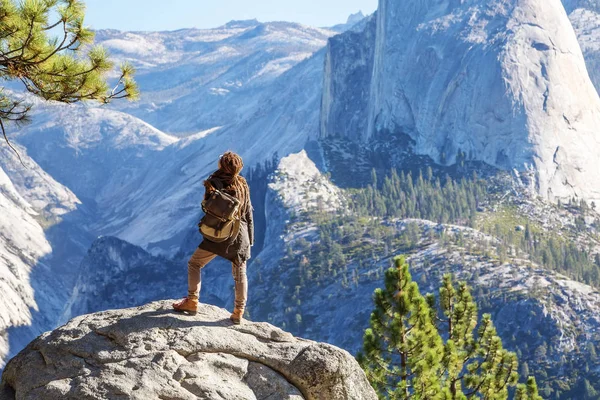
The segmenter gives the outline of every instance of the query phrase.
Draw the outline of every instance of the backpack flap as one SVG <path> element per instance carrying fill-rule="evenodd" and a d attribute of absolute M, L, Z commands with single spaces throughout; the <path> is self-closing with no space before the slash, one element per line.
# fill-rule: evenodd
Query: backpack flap
<path fill-rule="evenodd" d="M 200 233 L 207 239 L 217 243 L 226 241 L 237 236 L 240 225 L 240 219 L 228 220 L 224 221 L 209 214 L 206 214 L 200 222 L 199 227 Z"/>
<path fill-rule="evenodd" d="M 202 202 L 202 208 L 205 213 L 209 214 L 221 219 L 228 220 L 233 219 L 237 216 L 240 204 L 240 201 L 236 198 L 226 193 L 219 190 L 213 190 L 207 199 Z"/>

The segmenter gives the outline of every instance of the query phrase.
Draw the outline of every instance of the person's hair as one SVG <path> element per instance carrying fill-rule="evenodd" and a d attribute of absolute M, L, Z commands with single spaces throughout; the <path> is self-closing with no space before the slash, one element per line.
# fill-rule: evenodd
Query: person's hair
<path fill-rule="evenodd" d="M 246 212 L 249 204 L 249 187 L 246 179 L 239 174 L 243 168 L 244 165 L 241 156 L 231 151 L 228 151 L 219 158 L 219 169 L 212 175 L 225 181 L 228 186 L 227 190 L 232 190 L 236 198 L 240 200 L 242 216 Z"/>

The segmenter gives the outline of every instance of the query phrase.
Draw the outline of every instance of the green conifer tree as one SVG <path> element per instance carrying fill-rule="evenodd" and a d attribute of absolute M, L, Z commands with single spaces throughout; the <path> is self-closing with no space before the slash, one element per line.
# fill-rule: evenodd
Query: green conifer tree
<path fill-rule="evenodd" d="M 598 399 L 598 393 L 595 389 L 591 384 L 588 379 L 584 379 L 584 384 L 583 399 L 586 400 Z"/>
<path fill-rule="evenodd" d="M 403 257 L 395 257 L 395 267 L 385 272 L 385 288 L 375 290 L 374 297 L 375 309 L 371 315 L 370 326 L 365 332 L 363 352 L 359 355 L 358 360 L 366 372 L 369 379 L 381 398 L 400 399 L 437 399 L 441 396 L 440 372 L 443 350 L 442 340 L 430 318 L 431 312 L 425 299 L 420 293 L 417 283 L 412 280 L 407 263 Z"/>
<path fill-rule="evenodd" d="M 477 306 L 472 297 L 468 286 L 464 282 L 455 286 L 450 275 L 444 276 L 440 292 L 439 317 L 434 296 L 422 297 L 416 282 L 412 281 L 408 265 L 403 257 L 395 257 L 395 267 L 386 272 L 384 289 L 376 289 L 374 296 L 375 309 L 371 316 L 370 327 L 365 331 L 363 350 L 357 357 L 371 383 L 382 399 L 434 399 L 455 400 L 476 399 L 503 400 L 508 398 L 510 387 L 514 387 L 518 380 L 518 365 L 516 355 L 504 349 L 489 315 L 484 315 L 479 322 Z M 535 380 L 530 380 L 527 386 L 520 387 L 517 393 L 525 399 L 539 400 Z M 434 321 L 440 322 L 440 330 L 436 329 Z M 443 344 L 442 336 L 447 338 L 447 343 Z"/>
<path fill-rule="evenodd" d="M 440 290 L 440 333 L 448 338 L 444 349 L 443 367 L 445 371 L 443 382 L 445 398 L 454 400 L 475 398 L 496 399 L 507 399 L 509 387 L 515 386 L 518 380 L 518 364 L 516 354 L 505 350 L 493 324 L 490 315 L 485 314 L 478 323 L 478 309 L 467 284 L 462 282 L 455 286 L 451 275 L 447 274 L 443 278 Z M 433 306 L 433 302 L 430 297 L 429 303 Z"/>
<path fill-rule="evenodd" d="M 538 390 L 536 381 L 534 377 L 529 377 L 526 385 L 522 384 L 518 384 L 515 396 L 515 400 L 543 400 L 542 397 L 538 394 Z"/>
<path fill-rule="evenodd" d="M 111 88 L 106 81 L 106 75 L 113 69 L 113 65 L 108 59 L 106 51 L 100 47 L 90 47 L 94 36 L 93 32 L 84 26 L 84 3 L 80 0 L 0 0 L 0 80 L 21 82 L 27 91 L 42 99 L 70 103 L 85 100 L 98 100 L 106 103 L 113 99 L 126 98 L 135 99 L 138 95 L 137 87 L 132 77 L 134 71 L 131 65 L 126 64 L 121 67 L 121 74 L 115 86 Z M 25 122 L 31 106 L 18 99 L 14 99 L 0 87 L 0 128 L 8 145 L 10 146 L 5 129 L 5 122 Z"/>

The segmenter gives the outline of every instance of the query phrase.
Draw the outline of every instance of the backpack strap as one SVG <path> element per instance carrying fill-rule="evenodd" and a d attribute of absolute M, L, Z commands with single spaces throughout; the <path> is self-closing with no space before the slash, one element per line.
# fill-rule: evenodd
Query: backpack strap
<path fill-rule="evenodd" d="M 210 183 L 213 186 L 213 190 L 208 191 L 208 187 L 207 189 L 206 196 L 207 196 L 214 190 L 221 191 L 223 188 L 223 183 L 212 175 L 208 177 L 206 181 Z M 205 201 L 207 200 L 203 200 L 201 204 L 202 208 L 203 211 L 208 214 L 207 210 L 205 208 Z"/>

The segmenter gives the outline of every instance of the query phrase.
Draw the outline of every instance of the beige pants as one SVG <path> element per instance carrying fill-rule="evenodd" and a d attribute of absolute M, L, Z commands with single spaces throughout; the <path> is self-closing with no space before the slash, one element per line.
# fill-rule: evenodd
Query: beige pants
<path fill-rule="evenodd" d="M 198 299 L 201 287 L 201 269 L 217 256 L 215 254 L 203 249 L 197 248 L 188 263 L 188 298 L 193 299 Z M 238 265 L 232 262 L 232 273 L 235 284 L 235 308 L 244 310 L 246 305 L 248 287 L 246 269 L 246 263 Z"/>

